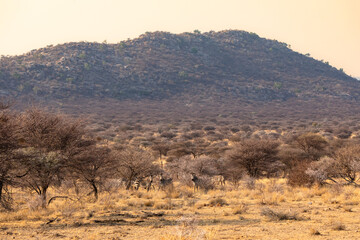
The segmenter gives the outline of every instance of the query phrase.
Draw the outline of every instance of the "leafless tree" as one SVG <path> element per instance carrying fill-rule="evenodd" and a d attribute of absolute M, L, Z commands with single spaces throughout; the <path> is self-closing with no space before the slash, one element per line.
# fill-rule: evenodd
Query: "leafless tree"
<path fill-rule="evenodd" d="M 252 139 L 248 140 L 244 140 L 233 147 L 233 149 L 227 152 L 227 157 L 230 161 L 228 163 L 231 171 L 238 170 L 240 175 L 244 169 L 250 177 L 259 177 L 263 171 L 267 172 L 272 163 L 278 160 L 277 156 L 279 143 L 277 142 L 266 140 L 259 140 Z"/>
<path fill-rule="evenodd" d="M 105 183 L 105 181 L 113 177 L 116 172 L 116 163 L 114 159 L 110 155 L 110 149 L 105 147 L 98 147 L 91 145 L 85 149 L 75 156 L 73 160 L 69 164 L 71 173 L 76 174 L 77 178 L 83 181 L 89 185 L 92 189 L 91 194 L 92 192 L 96 200 L 98 199 L 99 187 Z"/>
<path fill-rule="evenodd" d="M 112 152 L 112 156 L 117 162 L 117 170 L 120 176 L 126 180 L 126 189 L 130 189 L 132 183 L 135 179 L 139 179 L 158 174 L 160 170 L 158 165 L 154 164 L 154 159 L 152 155 L 148 152 L 144 150 L 138 148 L 134 148 L 129 146 L 129 147 L 123 150 L 118 150 L 114 149 Z"/>
<path fill-rule="evenodd" d="M 208 156 L 203 155 L 195 158 L 191 155 L 187 155 L 180 158 L 170 162 L 166 166 L 166 170 L 172 175 L 177 177 L 183 184 L 188 185 L 192 185 L 191 175 L 196 175 L 200 179 L 202 179 L 201 187 L 204 189 L 210 189 L 213 182 L 211 180 L 212 177 L 219 174 L 218 163 L 216 159 Z"/>
<path fill-rule="evenodd" d="M 308 155 L 301 150 L 302 149 L 292 147 L 288 145 L 286 145 L 281 147 L 279 151 L 278 156 L 280 160 L 284 165 L 283 172 L 283 176 L 285 177 L 292 171 L 294 167 L 298 165 L 299 162 L 308 161 Z"/>
<path fill-rule="evenodd" d="M 24 162 L 28 172 L 25 178 L 25 186 L 33 190 L 41 196 L 42 203 L 42 207 L 46 208 L 47 191 L 50 186 L 59 185 L 65 176 L 68 165 L 73 156 L 79 153 L 84 141 L 82 138 L 85 133 L 82 124 L 78 121 L 71 120 L 61 115 L 49 113 L 35 108 L 32 108 L 24 113 L 21 118 L 21 132 L 25 147 L 23 151 L 27 158 Z"/>
<path fill-rule="evenodd" d="M 323 137 L 317 134 L 313 133 L 305 133 L 296 138 L 295 143 L 295 145 L 305 153 L 308 157 L 309 158 L 313 160 L 318 160 L 322 155 L 323 157 L 326 153 L 326 148 L 328 144 L 328 143 Z"/>
<path fill-rule="evenodd" d="M 3 207 L 8 209 L 11 207 L 10 204 L 11 196 L 8 194 L 4 196 L 4 194 L 9 192 L 6 191 L 8 186 L 14 186 L 18 177 L 24 174 L 24 172 L 21 163 L 20 165 L 21 155 L 18 150 L 20 147 L 20 140 L 18 128 L 18 119 L 16 115 L 8 110 L 8 105 L 4 103 L 0 103 L 0 203 Z"/>
<path fill-rule="evenodd" d="M 207 148 L 210 144 L 201 139 L 197 139 L 196 141 L 188 141 L 180 142 L 176 144 L 173 145 L 171 151 L 168 153 L 179 158 L 183 156 L 191 154 L 194 158 L 198 157 L 206 153 L 206 146 Z"/>
<path fill-rule="evenodd" d="M 353 184 L 357 185 L 357 181 L 359 180 L 360 164 L 360 145 L 348 145 L 337 150 L 332 157 L 323 157 L 318 161 L 312 163 L 306 173 L 311 176 L 315 178 L 319 183 L 325 183 L 327 179 L 332 182 L 337 183 L 339 178 L 345 180 L 349 184 Z"/>
<path fill-rule="evenodd" d="M 170 145 L 164 142 L 155 142 L 151 148 L 153 148 L 151 149 L 158 153 L 159 158 L 162 159 L 162 157 L 167 155 L 167 153 L 170 149 Z"/>

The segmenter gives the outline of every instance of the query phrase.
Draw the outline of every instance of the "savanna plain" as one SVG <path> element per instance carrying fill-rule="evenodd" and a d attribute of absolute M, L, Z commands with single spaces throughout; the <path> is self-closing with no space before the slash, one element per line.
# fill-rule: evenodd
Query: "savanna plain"
<path fill-rule="evenodd" d="M 8 105 L 4 104 L 1 111 L 0 140 L 1 158 L 1 188 L 0 239 L 325 239 L 358 239 L 360 218 L 358 175 L 360 170 L 359 143 L 359 127 L 355 117 L 346 120 L 334 119 L 315 122 L 310 119 L 298 123 L 294 120 L 273 120 L 260 118 L 236 122 L 221 115 L 200 120 L 187 119 L 165 123 L 136 121 L 129 115 L 124 119 L 112 119 L 107 122 L 91 122 L 87 125 L 80 121 L 61 114 L 38 108 L 30 108 L 21 112 L 12 111 Z"/>
<path fill-rule="evenodd" d="M 94 203 L 89 199 L 84 198 L 80 200 L 56 200 L 45 209 L 37 208 L 37 198 L 28 194 L 15 193 L 17 201 L 17 210 L 1 213 L 1 239 L 357 239 L 360 235 L 358 228 L 359 224 L 359 190 L 352 186 L 310 187 L 289 187 L 283 179 L 264 179 L 255 181 L 247 179 L 242 181 L 237 188 L 229 184 L 207 192 L 198 191 L 194 193 L 192 188 L 186 187 L 174 187 L 163 191 L 129 190 L 119 189 L 101 194 L 98 201 Z M 72 190 L 63 188 L 62 193 L 73 194 Z M 54 188 L 50 194 L 57 194 Z"/>

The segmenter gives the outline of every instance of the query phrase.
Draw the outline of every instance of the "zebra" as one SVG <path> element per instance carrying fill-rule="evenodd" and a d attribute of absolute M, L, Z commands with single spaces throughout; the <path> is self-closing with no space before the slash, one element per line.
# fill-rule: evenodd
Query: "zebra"
<path fill-rule="evenodd" d="M 138 190 L 140 187 L 142 180 L 141 178 L 136 178 L 134 182 L 133 183 L 133 188 L 136 190 Z"/>
<path fill-rule="evenodd" d="M 191 180 L 193 184 L 194 188 L 194 192 L 200 189 L 201 187 L 206 193 L 210 188 L 211 190 L 214 186 L 210 178 L 202 177 L 203 178 L 198 177 L 193 173 L 191 173 Z"/>
<path fill-rule="evenodd" d="M 172 184 L 172 178 L 164 178 L 162 174 L 160 175 L 159 186 L 159 190 L 162 189 L 163 189 L 168 186 Z"/>
<path fill-rule="evenodd" d="M 193 173 L 191 173 L 191 180 L 193 183 L 194 188 L 194 192 L 199 189 L 200 179 Z"/>
<path fill-rule="evenodd" d="M 151 174 L 145 183 L 145 189 L 148 191 L 150 191 L 151 188 L 155 186 L 152 185 L 153 181 L 153 177 Z"/>
<path fill-rule="evenodd" d="M 219 176 L 215 176 L 214 179 L 214 183 L 218 185 L 223 186 L 225 185 L 226 181 L 225 177 L 222 175 L 217 175 Z"/>

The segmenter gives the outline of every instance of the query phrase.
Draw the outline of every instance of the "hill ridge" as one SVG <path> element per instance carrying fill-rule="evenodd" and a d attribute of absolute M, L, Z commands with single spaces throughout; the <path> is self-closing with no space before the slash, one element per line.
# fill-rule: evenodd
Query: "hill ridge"
<path fill-rule="evenodd" d="M 179 98 L 191 101 L 204 100 L 211 98 L 221 100 L 242 99 L 248 101 L 271 101 L 276 100 L 285 101 L 292 98 L 304 99 L 319 98 L 335 98 L 358 101 L 360 96 L 359 82 L 342 71 L 320 61 L 291 50 L 287 44 L 259 37 L 257 34 L 236 30 L 223 30 L 225 31 L 200 33 L 201 32 L 174 34 L 167 32 L 148 32 L 134 39 L 120 42 L 116 44 L 85 42 L 72 42 L 33 50 L 23 55 L 0 58 L 0 80 L 1 94 L 11 96 L 30 96 L 43 99 L 62 99 L 72 97 L 97 97 L 114 98 L 120 100 L 130 99 L 134 100 Z"/>

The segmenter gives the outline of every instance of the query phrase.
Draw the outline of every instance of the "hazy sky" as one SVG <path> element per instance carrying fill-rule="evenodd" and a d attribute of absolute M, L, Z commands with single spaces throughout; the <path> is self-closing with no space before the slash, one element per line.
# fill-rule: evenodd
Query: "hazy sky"
<path fill-rule="evenodd" d="M 203 32 L 212 30 L 216 31 L 230 29 L 244 30 L 254 32 L 263 37 L 274 39 L 290 44 L 294 50 L 304 53 L 309 53 L 316 59 L 322 59 L 354 76 L 360 76 L 360 0 L 0 0 L 0 55 L 8 55 L 21 54 L 33 49 L 43 47 L 50 44 L 55 44 L 73 41 L 94 41 L 101 42 L 106 40 L 110 43 L 136 37 L 144 32 L 161 30 L 175 33 L 188 32 L 197 29 Z"/>

